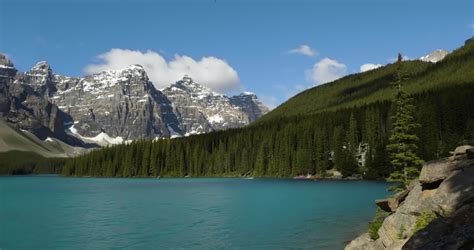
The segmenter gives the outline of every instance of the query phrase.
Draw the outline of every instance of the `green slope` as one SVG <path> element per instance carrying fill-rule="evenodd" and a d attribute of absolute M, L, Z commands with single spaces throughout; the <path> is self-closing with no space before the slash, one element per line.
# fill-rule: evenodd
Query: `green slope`
<path fill-rule="evenodd" d="M 79 148 L 75 148 L 64 143 L 56 139 L 52 139 L 48 141 L 43 141 L 39 139 L 34 135 L 28 132 L 20 130 L 10 125 L 6 122 L 0 118 L 0 153 L 11 151 L 19 151 L 32 152 L 36 154 L 40 155 L 44 157 L 69 157 L 77 155 L 85 150 Z"/>
<path fill-rule="evenodd" d="M 301 115 L 306 115 L 363 105 L 379 101 L 388 100 L 393 97 L 394 90 L 390 85 L 394 80 L 396 69 L 395 64 L 390 64 L 380 68 L 366 72 L 347 76 L 333 82 L 312 88 L 300 93 L 278 107 L 260 119 L 257 123 L 270 121 L 275 118 L 287 117 Z M 435 64 L 419 61 L 407 61 L 403 63 L 405 71 L 409 74 L 409 79 L 403 83 L 405 91 L 409 94 L 414 94 L 446 86 L 469 84 L 474 84 L 474 42 L 470 42 L 464 46 L 450 53 L 446 58 Z"/>

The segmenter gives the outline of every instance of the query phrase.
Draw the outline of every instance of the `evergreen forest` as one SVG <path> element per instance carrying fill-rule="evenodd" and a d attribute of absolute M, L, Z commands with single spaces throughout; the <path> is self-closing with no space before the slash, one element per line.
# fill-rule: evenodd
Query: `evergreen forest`
<path fill-rule="evenodd" d="M 393 126 L 392 116 L 396 106 L 394 100 L 396 89 L 392 85 L 397 79 L 397 69 L 400 65 L 394 63 L 374 70 L 348 76 L 330 83 L 307 90 L 289 100 L 251 125 L 243 128 L 173 139 L 141 140 L 126 144 L 107 147 L 66 161 L 61 173 L 67 176 L 129 177 L 202 176 L 244 176 L 267 177 L 289 177 L 298 175 L 313 174 L 324 177 L 327 170 L 335 168 L 345 176 L 359 175 L 369 179 L 386 178 L 395 170 L 391 163 L 387 147 Z M 418 125 L 414 131 L 418 140 L 415 154 L 425 161 L 447 156 L 457 146 L 474 140 L 474 52 L 474 43 L 470 42 L 454 51 L 443 60 L 435 64 L 418 61 L 401 61 L 406 76 L 401 83 L 407 96 L 412 100 L 414 120 Z"/>

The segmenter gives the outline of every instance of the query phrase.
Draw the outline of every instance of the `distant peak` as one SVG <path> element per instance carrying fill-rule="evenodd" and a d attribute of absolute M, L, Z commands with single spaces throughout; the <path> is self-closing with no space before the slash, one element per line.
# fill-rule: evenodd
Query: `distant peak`
<path fill-rule="evenodd" d="M 52 70 L 50 66 L 47 61 L 38 61 L 31 70 L 32 71 L 37 73 L 50 74 L 52 73 Z"/>
<path fill-rule="evenodd" d="M 440 61 L 450 53 L 446 50 L 440 49 L 436 49 L 436 50 L 426 55 L 419 58 L 419 60 L 426 62 L 436 63 L 436 62 Z"/>
<path fill-rule="evenodd" d="M 169 87 L 166 89 L 172 90 L 175 88 L 180 90 L 183 91 L 197 95 L 201 97 L 208 96 L 220 96 L 222 95 L 213 91 L 209 88 L 205 86 L 200 84 L 192 79 L 189 75 L 184 75 L 182 79 L 173 84 Z"/>

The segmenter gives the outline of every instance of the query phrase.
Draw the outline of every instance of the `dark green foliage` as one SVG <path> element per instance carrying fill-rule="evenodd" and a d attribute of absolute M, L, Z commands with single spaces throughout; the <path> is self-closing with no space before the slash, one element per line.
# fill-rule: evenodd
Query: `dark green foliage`
<path fill-rule="evenodd" d="M 303 92 L 252 125 L 243 128 L 173 139 L 163 139 L 155 141 L 135 141 L 127 145 L 119 145 L 101 149 L 67 161 L 63 173 L 65 175 L 82 176 L 86 175 L 135 177 L 148 176 L 240 176 L 244 175 L 286 177 L 302 174 L 315 174 L 324 175 L 325 171 L 334 167 L 345 175 L 360 174 L 367 178 L 386 178 L 390 174 L 388 154 L 386 150 L 392 125 L 389 118 L 393 109 L 391 100 L 396 92 L 390 85 L 396 79 L 397 67 L 393 64 L 370 72 L 349 76 L 337 81 Z M 412 129 L 422 143 L 414 151 L 425 161 L 447 156 L 452 149 L 467 140 L 473 140 L 474 112 L 474 43 L 457 50 L 438 63 L 432 64 L 415 61 L 403 63 L 409 77 L 403 84 L 407 94 L 404 98 L 411 98 L 415 104 L 412 119 L 422 127 Z M 356 160 L 361 145 L 365 145 L 366 165 L 361 167 Z"/>
<path fill-rule="evenodd" d="M 416 134 L 416 129 L 420 128 L 420 124 L 416 120 L 414 116 L 417 108 L 413 105 L 413 100 L 405 94 L 402 87 L 402 83 L 406 76 L 403 72 L 401 55 L 399 53 L 399 59 L 397 63 L 399 67 L 398 72 L 397 80 L 395 83 L 397 90 L 394 104 L 393 113 L 391 119 L 393 127 L 389 139 L 389 143 L 386 148 L 390 155 L 392 172 L 387 180 L 396 184 L 390 187 L 390 190 L 395 191 L 400 191 L 406 189 L 410 182 L 418 176 L 423 162 L 417 154 L 418 148 L 419 138 Z"/>
<path fill-rule="evenodd" d="M 62 166 L 64 165 L 65 159 L 61 158 L 46 158 L 42 156 L 32 152 L 14 151 L 7 151 L 9 152 L 0 153 L 0 175 L 13 175 L 36 174 L 52 174 L 59 173 Z"/>

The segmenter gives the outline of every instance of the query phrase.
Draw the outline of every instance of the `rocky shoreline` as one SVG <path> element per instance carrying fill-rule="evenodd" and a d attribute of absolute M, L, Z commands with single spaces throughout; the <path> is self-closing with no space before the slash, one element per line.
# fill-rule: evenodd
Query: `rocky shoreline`
<path fill-rule="evenodd" d="M 389 214 L 384 220 L 377 232 L 375 239 L 366 233 L 353 240 L 346 246 L 345 250 L 386 249 L 474 249 L 474 146 L 461 146 L 454 151 L 453 156 L 445 159 L 429 162 L 423 166 L 419 178 L 411 183 L 407 190 L 396 194 L 389 198 L 376 201 L 377 206 Z"/>

